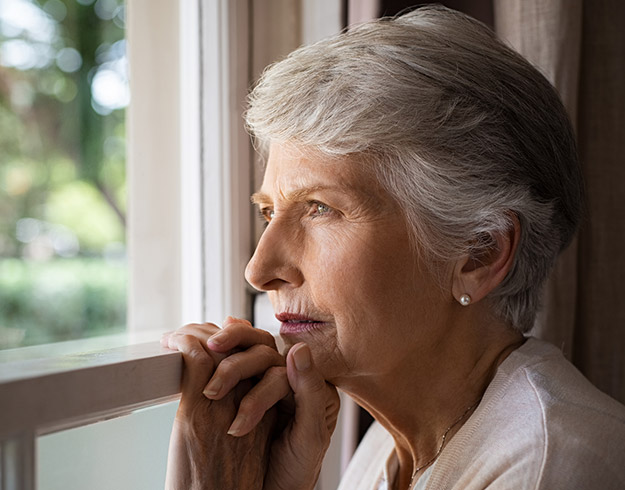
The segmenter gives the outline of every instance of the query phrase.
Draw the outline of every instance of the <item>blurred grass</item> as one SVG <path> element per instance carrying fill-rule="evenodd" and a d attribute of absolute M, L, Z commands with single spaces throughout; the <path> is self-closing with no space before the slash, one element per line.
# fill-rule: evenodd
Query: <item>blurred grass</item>
<path fill-rule="evenodd" d="M 101 258 L 71 258 L 39 262 L 16 259 L 0 259 L 0 349 L 11 348 L 118 333 L 125 330 L 126 318 L 126 296 L 127 270 L 124 262 L 111 262 Z"/>

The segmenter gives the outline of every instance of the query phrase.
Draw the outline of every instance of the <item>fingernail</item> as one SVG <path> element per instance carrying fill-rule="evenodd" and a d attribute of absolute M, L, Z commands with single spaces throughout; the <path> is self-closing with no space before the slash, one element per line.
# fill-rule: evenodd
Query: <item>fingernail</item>
<path fill-rule="evenodd" d="M 209 337 L 208 342 L 213 344 L 216 345 L 220 345 L 223 343 L 225 335 L 224 336 L 225 332 L 219 332 Z"/>
<path fill-rule="evenodd" d="M 242 414 L 238 415 L 230 427 L 227 433 L 230 435 L 234 436 L 238 436 L 241 432 L 244 427 L 244 426 L 247 421 L 247 416 Z"/>
<path fill-rule="evenodd" d="M 305 345 L 303 345 L 298 347 L 295 351 L 293 355 L 294 360 L 297 370 L 302 372 L 308 370 L 311 365 L 311 359 L 309 347 Z"/>
<path fill-rule="evenodd" d="M 212 398 L 217 395 L 223 386 L 223 381 L 219 378 L 213 378 L 205 388 L 203 392 L 204 396 L 208 398 Z"/>

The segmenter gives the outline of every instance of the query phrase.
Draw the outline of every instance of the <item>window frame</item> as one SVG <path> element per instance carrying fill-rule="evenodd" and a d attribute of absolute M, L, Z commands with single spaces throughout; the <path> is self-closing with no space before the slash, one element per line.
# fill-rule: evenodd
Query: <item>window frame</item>
<path fill-rule="evenodd" d="M 35 437 L 129 413 L 139 408 L 161 404 L 178 397 L 183 362 L 180 354 L 162 348 L 158 342 L 131 345 L 139 339 L 157 338 L 158 333 L 191 321 L 221 321 L 227 313 L 251 318 L 253 296 L 244 281 L 244 268 L 254 246 L 253 211 L 246 198 L 259 183 L 250 141 L 242 126 L 242 113 L 249 84 L 263 66 L 296 47 L 301 38 L 327 32 L 329 11 L 340 15 L 339 0 L 288 2 L 277 0 L 234 0 L 159 2 L 127 0 L 127 32 L 132 100 L 127 112 L 128 142 L 129 236 L 129 301 L 128 332 L 122 342 L 131 344 L 105 350 L 95 347 L 105 340 L 72 341 L 72 349 L 80 354 L 66 354 L 63 345 L 32 348 L 0 357 L 35 357 L 0 363 L 0 490 L 35 490 Z M 322 480 L 337 481 L 339 468 L 334 467 L 332 476 L 322 475 Z"/>
<path fill-rule="evenodd" d="M 237 196 L 250 195 L 249 137 L 231 133 L 235 122 L 227 109 L 240 94 L 230 88 L 230 77 L 237 76 L 243 60 L 234 66 L 232 54 L 236 39 L 244 34 L 236 23 L 227 30 L 221 23 L 236 14 L 247 22 L 247 2 L 214 1 L 151 2 L 147 0 L 127 0 L 127 36 L 132 100 L 127 112 L 128 142 L 128 187 L 131 198 L 128 215 L 129 289 L 128 341 L 142 333 L 153 339 L 162 331 L 174 329 L 186 321 L 221 321 L 226 311 L 246 316 L 249 301 L 243 281 L 229 279 L 240 276 L 251 247 L 251 238 L 228 222 L 242 222 L 241 228 L 250 228 L 250 210 L 233 202 Z M 36 488 L 35 470 L 36 437 L 129 413 L 136 409 L 165 403 L 179 396 L 182 361 L 181 354 L 163 349 L 157 341 L 77 354 L 49 355 L 46 346 L 4 353 L 0 357 L 18 359 L 3 363 L 0 381 L 0 489 L 29 490 Z M 212 78 L 204 91 L 201 66 L 232 67 L 226 77 Z M 72 341 L 72 350 L 85 351 L 104 340 Z M 207 112 L 207 108 L 226 102 L 215 111 Z M 208 230 L 218 231 L 204 241 Z M 51 351 L 64 351 L 59 344 Z M 20 355 L 36 358 L 19 360 Z"/>

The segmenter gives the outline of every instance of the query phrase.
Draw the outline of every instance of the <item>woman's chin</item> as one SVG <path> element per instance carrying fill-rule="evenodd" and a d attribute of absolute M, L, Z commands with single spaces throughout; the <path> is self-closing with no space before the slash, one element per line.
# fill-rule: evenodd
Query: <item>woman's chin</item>
<path fill-rule="evenodd" d="M 335 369 L 337 364 L 328 351 L 328 347 L 314 340 L 314 338 L 310 336 L 281 335 L 281 339 L 284 346 L 280 349 L 282 354 L 286 356 L 289 350 L 296 344 L 300 342 L 304 342 L 310 347 L 313 359 L 313 362 L 316 368 L 325 380 L 333 384 L 332 379 L 335 379 L 337 374 Z"/>

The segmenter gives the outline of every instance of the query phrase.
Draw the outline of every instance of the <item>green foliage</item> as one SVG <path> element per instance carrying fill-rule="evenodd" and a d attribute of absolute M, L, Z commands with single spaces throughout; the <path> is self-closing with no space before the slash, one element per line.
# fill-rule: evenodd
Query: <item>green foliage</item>
<path fill-rule="evenodd" d="M 42 262 L 34 262 L 15 259 L 2 259 L 0 263 L 0 349 L 82 338 L 124 331 L 126 321 L 126 268 L 124 263 L 107 262 L 103 259 L 59 259 Z"/>
<path fill-rule="evenodd" d="M 124 264 L 107 262 L 103 256 L 124 255 L 125 227 L 125 114 L 127 80 L 124 33 L 124 0 L 11 0 L 0 12 L 0 194 L 0 349 L 79 338 L 123 330 L 125 325 L 126 291 L 126 269 Z"/>
<path fill-rule="evenodd" d="M 84 248 L 92 250 L 101 250 L 107 244 L 113 241 L 124 241 L 124 231 L 111 208 L 105 203 L 96 189 L 86 181 L 74 180 L 55 188 L 49 195 L 46 207 L 46 215 L 47 221 L 62 225 L 74 231 L 80 243 Z"/>
<path fill-rule="evenodd" d="M 118 87 L 125 84 L 124 0 L 91 1 L 61 0 L 13 0 L 30 20 L 23 22 L 10 14 L 11 8 L 0 12 L 0 47 L 15 55 L 0 58 L 0 257 L 28 257 L 28 251 L 18 239 L 15 230 L 20 218 L 31 218 L 46 222 L 51 226 L 62 225 L 78 237 L 80 253 L 90 256 L 103 253 L 109 241 L 124 241 L 125 211 L 125 129 L 124 102 L 111 97 L 110 85 L 97 84 L 98 77 L 119 80 Z M 64 196 L 70 199 L 78 216 L 70 218 L 67 212 L 71 205 L 58 203 Z M 102 93 L 109 104 L 103 102 Z M 111 223 L 111 217 L 119 223 Z"/>

